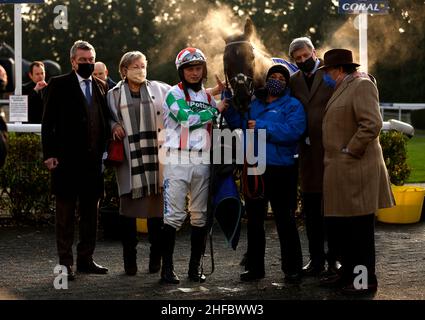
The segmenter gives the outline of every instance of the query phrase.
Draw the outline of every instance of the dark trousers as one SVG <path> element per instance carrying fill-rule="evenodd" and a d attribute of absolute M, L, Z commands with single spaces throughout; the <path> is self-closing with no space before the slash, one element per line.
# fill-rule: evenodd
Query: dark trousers
<path fill-rule="evenodd" d="M 254 272 L 264 272 L 265 268 L 264 264 L 266 241 L 265 237 L 264 222 L 267 211 L 267 203 L 270 201 L 275 220 L 280 243 L 282 263 L 282 269 L 285 274 L 292 274 L 301 271 L 302 265 L 302 256 L 299 236 L 294 215 L 296 205 L 297 189 L 297 166 L 286 167 L 280 166 L 267 166 L 266 171 L 263 176 L 265 187 L 265 198 L 257 200 L 246 199 L 246 209 L 248 217 L 248 262 L 247 269 Z"/>
<path fill-rule="evenodd" d="M 95 196 L 56 196 L 56 239 L 60 265 L 73 265 L 73 256 L 72 247 L 74 240 L 74 231 L 76 210 L 78 205 L 79 219 L 79 242 L 77 246 L 77 263 L 87 263 L 92 261 L 92 257 L 95 247 L 97 231 L 98 209 L 99 197 Z"/>
<path fill-rule="evenodd" d="M 129 253 L 130 254 L 136 254 L 136 247 L 138 243 L 137 232 L 137 223 L 136 218 L 123 216 L 124 215 L 120 215 L 120 226 L 121 240 L 123 245 L 124 251 Z"/>
<path fill-rule="evenodd" d="M 153 217 L 151 218 L 147 218 L 148 240 L 150 244 L 150 253 L 151 257 L 156 257 L 160 258 L 161 254 L 161 236 L 163 224 L 163 218 L 157 217 Z"/>
<path fill-rule="evenodd" d="M 364 265 L 367 269 L 370 282 L 376 281 L 375 268 L 375 241 L 374 234 L 375 214 L 352 217 L 326 217 L 331 237 L 328 241 L 331 246 L 338 248 L 343 272 L 343 277 L 347 282 L 351 282 L 357 274 L 354 274 L 354 267 Z"/>
<path fill-rule="evenodd" d="M 303 210 L 305 218 L 306 229 L 308 240 L 310 259 L 312 260 L 312 264 L 316 267 L 319 268 L 323 267 L 325 262 L 324 241 L 324 224 L 322 204 L 322 193 L 302 193 L 303 203 Z"/>
<path fill-rule="evenodd" d="M 121 233 L 121 238 L 124 249 L 131 252 L 135 250 L 138 243 L 137 232 L 137 227 L 136 218 L 127 217 L 120 215 Z M 151 254 L 160 257 L 161 253 L 161 231 L 163 223 L 163 218 L 157 217 L 153 217 L 151 218 L 147 218 L 148 236 L 148 240 L 151 246 L 150 250 Z"/>

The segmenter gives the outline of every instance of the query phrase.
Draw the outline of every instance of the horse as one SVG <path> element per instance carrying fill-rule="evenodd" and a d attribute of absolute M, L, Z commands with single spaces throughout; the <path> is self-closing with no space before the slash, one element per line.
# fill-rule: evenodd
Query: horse
<path fill-rule="evenodd" d="M 227 89 L 231 89 L 233 106 L 242 113 L 249 111 L 249 105 L 255 90 L 264 85 L 264 81 L 263 76 L 265 75 L 267 64 L 282 64 L 288 69 L 291 75 L 298 70 L 297 66 L 282 58 L 273 57 L 266 53 L 254 48 L 250 41 L 254 31 L 254 26 L 252 20 L 248 18 L 245 24 L 243 33 L 229 36 L 224 38 L 225 46 L 223 57 L 223 63 Z M 258 54 L 264 57 L 266 62 L 262 61 L 258 61 Z"/>
<path fill-rule="evenodd" d="M 218 163 L 213 163 L 210 167 L 210 178 L 208 206 L 208 218 L 207 227 L 212 230 L 214 216 L 227 239 L 229 246 L 236 250 L 240 235 L 240 222 L 243 210 L 240 200 L 240 195 L 234 180 L 241 180 L 242 166 L 236 162 L 236 152 L 240 152 L 233 138 L 230 144 L 219 139 L 212 141 L 212 154 L 219 154 L 221 158 L 225 154 L 231 154 L 233 158 L 229 159 L 220 158 Z M 256 57 L 253 46 L 250 41 L 254 31 L 252 20 L 248 18 L 245 24 L 243 33 L 229 36 L 224 38 L 225 46 L 223 57 L 223 62 L 226 86 L 224 97 L 229 98 L 231 93 L 233 106 L 241 113 L 247 112 L 249 117 L 249 107 L 255 90 L 264 85 L 263 71 L 256 67 Z M 214 263 L 212 241 L 210 236 L 212 272 L 214 271 Z M 256 190 L 264 190 L 263 184 L 253 183 L 258 186 Z M 222 125 L 222 117 L 220 117 L 219 129 L 226 129 Z M 280 61 L 270 59 L 270 65 L 274 63 L 283 63 Z"/>
<path fill-rule="evenodd" d="M 229 85 L 233 92 L 233 96 L 232 101 L 234 106 L 241 112 L 247 112 L 254 90 L 255 55 L 254 52 L 254 48 L 250 41 L 250 39 L 254 32 L 254 27 L 251 19 L 248 18 L 245 24 L 243 34 L 231 35 L 224 39 L 225 43 L 225 47 L 223 57 L 223 62 L 226 85 L 226 88 L 229 89 Z"/>

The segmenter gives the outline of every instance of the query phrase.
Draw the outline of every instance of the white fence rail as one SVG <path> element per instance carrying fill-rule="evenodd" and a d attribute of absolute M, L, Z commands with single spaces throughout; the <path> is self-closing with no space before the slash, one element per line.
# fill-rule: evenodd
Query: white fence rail
<path fill-rule="evenodd" d="M 425 109 L 425 103 L 381 103 L 380 106 L 382 116 L 384 119 L 384 114 L 386 110 L 389 110 L 398 112 L 398 120 L 401 121 L 402 111 L 411 111 Z M 28 132 L 41 133 L 41 124 L 29 124 L 11 123 L 7 123 L 9 132 Z M 9 104 L 9 100 L 0 100 L 0 104 Z"/>
<path fill-rule="evenodd" d="M 27 124 L 11 123 L 7 123 L 7 127 L 9 132 L 13 132 L 30 133 L 41 133 L 41 124 Z"/>
<path fill-rule="evenodd" d="M 398 111 L 398 120 L 401 121 L 402 110 L 403 111 L 411 111 L 425 109 L 425 103 L 381 103 L 380 105 L 382 117 L 384 117 L 384 113 L 386 109 L 387 110 Z"/>

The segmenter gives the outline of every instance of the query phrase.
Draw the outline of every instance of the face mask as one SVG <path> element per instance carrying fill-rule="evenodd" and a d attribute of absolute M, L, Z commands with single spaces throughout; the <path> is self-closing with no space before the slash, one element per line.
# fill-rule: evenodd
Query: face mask
<path fill-rule="evenodd" d="M 79 63 L 77 72 L 82 78 L 87 79 L 91 76 L 94 70 L 94 64 L 88 63 Z"/>
<path fill-rule="evenodd" d="M 311 72 L 314 68 L 316 64 L 316 62 L 313 58 L 312 55 L 310 58 L 303 62 L 296 63 L 296 64 L 300 70 L 306 73 Z"/>
<path fill-rule="evenodd" d="M 332 88 L 335 88 L 336 86 L 336 80 L 333 80 L 331 76 L 329 74 L 326 73 L 323 75 L 323 79 L 326 85 Z"/>
<path fill-rule="evenodd" d="M 271 96 L 276 96 L 274 97 L 280 96 L 282 95 L 286 87 L 286 85 L 282 82 L 276 79 L 271 78 L 269 79 L 268 79 L 265 86 Z"/>
<path fill-rule="evenodd" d="M 0 79 L 0 92 L 4 92 L 6 90 L 6 86 L 7 86 L 5 81 L 2 79 Z"/>
<path fill-rule="evenodd" d="M 126 77 L 132 82 L 139 84 L 143 83 L 146 79 L 146 70 L 144 69 L 128 69 Z"/>

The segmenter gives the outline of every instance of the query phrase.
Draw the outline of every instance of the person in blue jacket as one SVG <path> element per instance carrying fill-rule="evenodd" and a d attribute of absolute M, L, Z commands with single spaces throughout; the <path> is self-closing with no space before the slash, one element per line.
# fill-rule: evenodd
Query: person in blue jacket
<path fill-rule="evenodd" d="M 291 97 L 287 86 L 290 76 L 288 69 L 284 65 L 277 64 L 268 69 L 265 88 L 257 90 L 255 97 L 251 103 L 249 112 L 241 114 L 230 104 L 227 110 L 223 114 L 226 121 L 231 129 L 240 128 L 244 130 L 246 150 L 260 150 L 257 144 L 262 142 L 258 138 L 258 129 L 265 129 L 266 135 L 266 168 L 263 174 L 255 178 L 263 180 L 264 186 L 264 197 L 251 197 L 245 193 L 246 208 L 248 219 L 248 246 L 246 271 L 240 275 L 241 281 L 250 281 L 264 278 L 265 274 L 265 263 L 264 265 L 266 243 L 265 238 L 264 221 L 267 213 L 268 201 L 270 201 L 274 216 L 280 242 L 282 267 L 287 282 L 299 282 L 301 278 L 302 262 L 302 254 L 299 236 L 294 215 L 296 206 L 297 194 L 298 166 L 295 157 L 297 153 L 297 144 L 306 127 L 306 119 L 302 104 L 295 98 Z M 246 129 L 254 129 L 254 146 L 250 146 L 247 138 Z"/>

